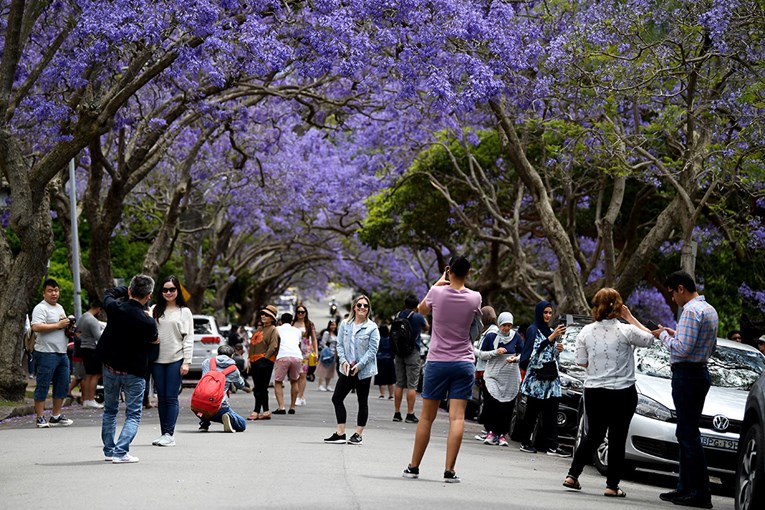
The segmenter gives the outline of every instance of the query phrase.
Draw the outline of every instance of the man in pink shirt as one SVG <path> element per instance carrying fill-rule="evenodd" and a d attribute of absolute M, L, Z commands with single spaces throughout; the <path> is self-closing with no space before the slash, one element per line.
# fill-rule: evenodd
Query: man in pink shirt
<path fill-rule="evenodd" d="M 455 256 L 440 279 L 433 286 L 418 307 L 419 313 L 426 315 L 432 311 L 433 316 L 431 338 L 424 371 L 421 416 L 417 427 L 411 462 L 403 472 L 404 477 L 419 478 L 419 466 L 429 442 L 433 422 L 436 417 L 440 400 L 449 399 L 449 425 L 444 476 L 445 483 L 458 483 L 460 479 L 454 470 L 464 431 L 464 419 L 467 402 L 471 396 L 474 382 L 475 361 L 471 336 L 471 328 L 474 318 L 481 315 L 481 294 L 464 287 L 470 268 L 470 262 L 463 256 Z"/>

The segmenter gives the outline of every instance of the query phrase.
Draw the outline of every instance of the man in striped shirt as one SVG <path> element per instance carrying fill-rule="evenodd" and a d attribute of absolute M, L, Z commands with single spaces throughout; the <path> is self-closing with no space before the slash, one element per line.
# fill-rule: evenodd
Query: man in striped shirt
<path fill-rule="evenodd" d="M 663 327 L 653 332 L 669 350 L 672 375 L 672 393 L 677 419 L 676 435 L 679 446 L 679 477 L 676 490 L 660 494 L 660 498 L 678 505 L 705 508 L 712 508 L 709 480 L 705 458 L 700 438 L 700 421 L 705 400 L 711 384 L 706 362 L 715 350 L 718 327 L 718 313 L 697 291 L 694 279 L 687 273 L 679 271 L 669 275 L 665 283 L 675 303 L 683 309 L 676 331 Z"/>

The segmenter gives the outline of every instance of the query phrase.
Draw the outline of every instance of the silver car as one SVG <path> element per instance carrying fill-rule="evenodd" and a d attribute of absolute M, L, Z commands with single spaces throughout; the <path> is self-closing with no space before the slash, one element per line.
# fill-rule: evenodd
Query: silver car
<path fill-rule="evenodd" d="M 202 364 L 204 360 L 216 355 L 218 347 L 226 342 L 220 331 L 217 322 L 214 316 L 202 315 L 193 315 L 194 331 L 194 344 L 192 361 L 190 365 L 189 372 L 194 375 L 201 375 L 202 369 Z"/>
<path fill-rule="evenodd" d="M 706 398 L 701 421 L 701 437 L 709 472 L 731 482 L 734 476 L 737 464 L 737 450 L 748 391 L 765 369 L 765 357 L 757 350 L 747 345 L 728 340 L 718 338 L 716 351 L 708 362 L 712 385 Z M 638 405 L 630 425 L 625 452 L 625 469 L 640 467 L 676 471 L 678 466 L 679 448 L 675 435 L 676 417 L 671 388 L 671 373 L 668 350 L 657 340 L 651 347 L 635 349 L 636 371 L 636 387 L 638 394 Z M 606 439 L 597 450 L 595 457 L 595 465 L 601 473 L 606 474 L 608 446 Z M 583 436 L 584 416 L 580 413 L 580 426 L 577 435 L 577 445 Z"/>

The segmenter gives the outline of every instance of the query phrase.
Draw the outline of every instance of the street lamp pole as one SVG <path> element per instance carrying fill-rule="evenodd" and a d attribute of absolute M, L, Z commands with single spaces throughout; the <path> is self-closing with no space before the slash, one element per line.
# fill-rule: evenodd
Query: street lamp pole
<path fill-rule="evenodd" d="M 82 314 L 81 301 L 80 262 L 77 207 L 76 190 L 75 167 L 74 158 L 69 162 L 69 188 L 71 232 L 72 271 L 74 290 L 74 315 L 78 320 Z"/>

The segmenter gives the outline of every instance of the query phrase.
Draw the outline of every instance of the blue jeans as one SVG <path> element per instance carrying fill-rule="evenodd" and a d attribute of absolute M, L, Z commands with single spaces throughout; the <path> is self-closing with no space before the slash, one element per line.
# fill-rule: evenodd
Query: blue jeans
<path fill-rule="evenodd" d="M 676 435 L 679 446 L 679 477 L 677 487 L 677 491 L 682 494 L 697 495 L 701 497 L 709 497 L 711 493 L 704 452 L 701 443 L 699 426 L 705 399 L 711 385 L 711 380 L 707 367 L 697 366 L 672 367 L 672 395 L 677 417 Z"/>
<path fill-rule="evenodd" d="M 113 374 L 106 366 L 103 371 L 104 399 L 104 405 L 101 431 L 104 455 L 108 457 L 121 457 L 128 453 L 130 445 L 136 434 L 141 420 L 142 410 L 142 403 L 145 386 L 145 378 L 132 375 L 123 375 Z M 120 391 L 124 391 L 125 397 L 125 422 L 115 445 L 114 437 L 116 430 L 116 418 L 119 408 L 119 401 Z"/>
<path fill-rule="evenodd" d="M 180 370 L 183 360 L 178 361 L 166 364 L 152 363 L 152 371 L 158 402 L 157 406 L 160 420 L 161 434 L 169 434 L 173 436 L 179 412 L 179 401 L 178 397 L 182 382 Z"/>
<path fill-rule="evenodd" d="M 63 399 L 67 397 L 70 379 L 70 369 L 68 357 L 65 353 L 52 353 L 35 351 L 34 354 L 36 369 L 36 385 L 34 393 L 34 401 L 42 401 L 46 400 L 49 388 L 52 382 L 53 386 L 52 398 Z"/>
<path fill-rule="evenodd" d="M 230 408 L 225 401 L 221 406 L 220 410 L 209 420 L 200 420 L 200 426 L 207 428 L 211 422 L 222 423 L 222 419 L 223 415 L 228 414 L 230 415 L 232 428 L 237 432 L 243 432 L 246 428 L 246 420 Z"/>

